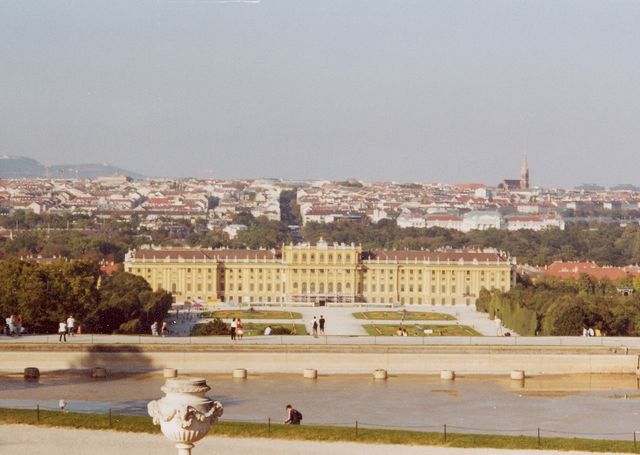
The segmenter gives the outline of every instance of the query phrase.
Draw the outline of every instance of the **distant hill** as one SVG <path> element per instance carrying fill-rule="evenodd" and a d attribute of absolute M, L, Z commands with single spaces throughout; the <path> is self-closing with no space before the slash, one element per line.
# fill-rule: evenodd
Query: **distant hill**
<path fill-rule="evenodd" d="M 74 164 L 56 165 L 50 166 L 49 175 L 52 177 L 58 174 L 62 171 L 65 177 L 75 177 L 77 169 L 78 177 L 85 178 L 94 179 L 98 177 L 109 176 L 116 174 L 128 176 L 135 179 L 145 178 L 143 175 L 118 167 L 105 164 L 100 164 L 89 163 L 85 164 Z"/>
<path fill-rule="evenodd" d="M 27 178 L 40 177 L 44 176 L 44 166 L 37 161 L 30 158 L 22 157 L 0 156 L 0 178 Z"/>
<path fill-rule="evenodd" d="M 116 174 L 128 176 L 135 179 L 144 178 L 143 175 L 121 168 L 104 164 L 66 164 L 49 166 L 48 174 L 50 178 L 58 178 L 62 177 L 71 178 L 86 178 L 93 179 L 104 176 L 110 176 Z M 46 170 L 44 165 L 37 161 L 28 157 L 6 156 L 0 156 L 0 178 L 40 178 L 45 177 Z"/>

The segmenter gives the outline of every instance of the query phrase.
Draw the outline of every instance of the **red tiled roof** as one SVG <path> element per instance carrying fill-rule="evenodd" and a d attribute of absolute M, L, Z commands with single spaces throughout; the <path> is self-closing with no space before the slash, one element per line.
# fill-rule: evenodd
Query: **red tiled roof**
<path fill-rule="evenodd" d="M 632 273 L 618 267 L 601 267 L 592 262 L 565 262 L 557 261 L 541 270 L 542 273 L 563 279 L 578 278 L 581 274 L 586 274 L 595 278 L 600 279 L 607 278 L 612 280 L 629 277 Z"/>
<path fill-rule="evenodd" d="M 105 275 L 110 276 L 115 272 L 121 269 L 121 264 L 117 263 L 109 263 L 105 264 L 101 264 L 100 269 L 101 272 Z"/>

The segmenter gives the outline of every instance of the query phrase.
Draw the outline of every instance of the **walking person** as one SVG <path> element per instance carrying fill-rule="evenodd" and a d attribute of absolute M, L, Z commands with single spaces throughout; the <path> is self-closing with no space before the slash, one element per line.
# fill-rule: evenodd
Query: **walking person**
<path fill-rule="evenodd" d="M 13 336 L 15 332 L 15 318 L 13 314 L 6 318 L 6 324 L 8 328 L 7 331 L 8 329 L 7 335 L 9 336 Z"/>
<path fill-rule="evenodd" d="M 316 317 L 313 318 L 312 329 L 312 333 L 314 338 L 317 338 L 318 336 L 318 322 L 316 318 Z"/>
<path fill-rule="evenodd" d="M 73 337 L 75 333 L 75 320 L 71 314 L 67 319 L 66 324 L 67 322 L 67 329 L 70 336 Z"/>
<path fill-rule="evenodd" d="M 319 326 L 320 334 L 323 335 L 325 334 L 325 319 L 323 315 L 321 315 L 319 321 Z"/>
<path fill-rule="evenodd" d="M 496 315 L 495 319 L 496 331 L 496 336 L 502 336 L 503 334 L 502 326 L 502 322 L 500 318 Z"/>
<path fill-rule="evenodd" d="M 67 340 L 66 336 L 67 334 L 67 325 L 65 321 L 63 319 L 63 321 L 59 323 L 58 334 L 59 332 L 59 342 L 63 342 L 62 341 L 66 342 Z"/>
<path fill-rule="evenodd" d="M 151 325 L 150 327 L 152 336 L 158 336 L 158 325 L 157 321 L 154 321 Z"/>
<path fill-rule="evenodd" d="M 21 314 L 18 314 L 15 319 L 15 329 L 17 336 L 21 336 L 22 332 L 22 318 Z"/>
<path fill-rule="evenodd" d="M 301 422 L 303 417 L 301 413 L 290 404 L 289 403 L 286 407 L 287 413 L 287 420 L 284 421 L 284 424 L 299 425 L 300 425 Z"/>
<path fill-rule="evenodd" d="M 237 322 L 237 326 L 236 331 L 237 339 L 242 340 L 243 338 L 243 324 L 240 318 L 238 318 Z"/>
<path fill-rule="evenodd" d="M 231 323 L 230 326 L 230 330 L 231 340 L 235 340 L 236 338 L 237 323 L 236 318 L 233 318 Z"/>
<path fill-rule="evenodd" d="M 168 334 L 168 326 L 166 321 L 165 320 L 162 324 L 161 328 L 161 332 L 160 332 L 162 337 L 166 337 Z"/>

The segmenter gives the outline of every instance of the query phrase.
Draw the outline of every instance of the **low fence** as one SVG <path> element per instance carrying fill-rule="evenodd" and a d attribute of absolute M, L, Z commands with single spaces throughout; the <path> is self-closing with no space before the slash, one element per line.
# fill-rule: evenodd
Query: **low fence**
<path fill-rule="evenodd" d="M 123 335 L 81 334 L 83 335 L 67 336 L 66 344 L 142 344 L 201 345 L 205 344 L 242 345 L 384 345 L 411 346 L 429 345 L 476 346 L 554 346 L 577 347 L 596 347 L 601 346 L 619 349 L 621 353 L 628 353 L 628 348 L 640 348 L 640 337 L 529 337 L 513 336 L 509 337 L 487 336 L 413 336 L 409 337 L 354 335 L 346 336 L 338 335 L 306 336 L 280 335 L 258 336 L 245 336 L 241 339 L 232 340 L 227 336 L 169 336 L 165 337 L 145 335 Z M 27 343 L 61 344 L 58 334 L 34 334 L 17 337 L 0 336 L 0 344 Z"/>
<path fill-rule="evenodd" d="M 410 431 L 441 434 L 443 443 L 456 434 L 471 435 L 469 434 L 482 435 L 521 436 L 537 438 L 538 448 L 544 448 L 544 438 L 578 438 L 608 441 L 620 441 L 633 442 L 634 449 L 638 450 L 640 431 L 631 429 L 626 431 L 610 432 L 580 432 L 547 427 L 533 426 L 526 428 L 509 428 L 479 427 L 452 425 L 444 423 L 439 425 L 391 425 L 363 420 L 352 420 L 350 421 L 333 421 L 311 422 L 304 421 L 304 424 L 321 427 L 330 427 L 353 428 L 353 434 L 356 438 L 364 431 L 387 430 Z M 105 427 L 108 421 L 108 428 L 112 428 L 120 416 L 146 416 L 146 413 L 127 413 L 111 408 L 104 408 L 101 412 L 80 410 L 67 407 L 64 411 L 58 407 L 37 403 L 32 406 L 13 406 L 9 409 L 32 410 L 35 423 L 43 423 L 45 418 L 40 411 L 71 412 L 105 416 Z M 272 426 L 282 425 L 282 420 L 269 417 L 248 419 L 227 419 L 223 417 L 221 421 L 233 423 L 241 423 L 264 424 L 270 432 Z"/>

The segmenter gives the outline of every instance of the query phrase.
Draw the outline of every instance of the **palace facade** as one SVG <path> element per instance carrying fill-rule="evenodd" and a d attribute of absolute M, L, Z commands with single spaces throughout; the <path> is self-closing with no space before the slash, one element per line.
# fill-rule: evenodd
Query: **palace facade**
<path fill-rule="evenodd" d="M 272 303 L 277 302 L 352 303 L 420 304 L 441 305 L 473 305 L 482 288 L 508 290 L 515 284 L 515 259 L 495 250 L 392 251 L 386 250 L 364 251 L 357 245 L 329 244 L 321 240 L 315 245 L 308 244 L 286 245 L 279 250 L 249 250 L 181 248 L 147 248 L 129 252 L 125 260 L 125 271 L 144 277 L 154 290 L 163 289 L 172 293 L 177 301 L 196 299 L 212 302 Z"/>

